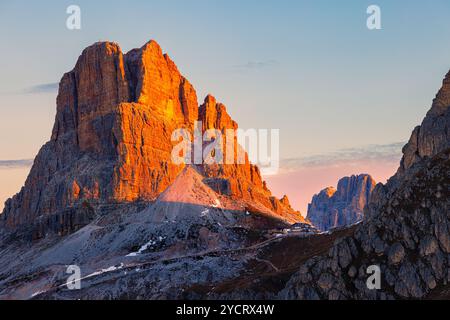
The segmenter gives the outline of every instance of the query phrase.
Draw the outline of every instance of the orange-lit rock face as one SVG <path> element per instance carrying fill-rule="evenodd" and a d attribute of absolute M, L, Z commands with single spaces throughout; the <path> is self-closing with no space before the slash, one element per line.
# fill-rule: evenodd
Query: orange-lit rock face
<path fill-rule="evenodd" d="M 224 150 L 223 160 L 225 164 L 203 165 L 203 171 L 204 175 L 209 178 L 219 178 L 224 179 L 228 182 L 230 194 L 233 198 L 242 199 L 251 203 L 256 203 L 265 207 L 261 211 L 268 210 L 293 221 L 304 221 L 299 212 L 292 209 L 286 196 L 280 200 L 272 196 L 270 191 L 262 179 L 260 172 L 257 166 L 251 164 L 246 153 L 244 152 L 245 163 L 238 162 L 238 149 L 243 152 L 235 136 L 232 146 L 234 146 L 233 157 L 234 161 L 232 163 L 226 162 L 228 148 L 224 147 L 227 143 L 227 137 L 226 130 L 231 129 L 235 130 L 239 127 L 236 122 L 232 120 L 228 114 L 224 105 L 216 102 L 215 98 L 209 94 L 199 109 L 199 119 L 202 123 L 203 131 L 210 129 L 217 129 L 222 131 Z"/>
<path fill-rule="evenodd" d="M 110 43 L 99 43 L 85 49 L 79 59 L 74 69 L 64 75 L 61 81 L 57 101 L 57 116 L 51 140 L 57 140 L 62 134 L 73 133 L 77 145 L 80 151 L 102 153 L 110 151 L 110 142 L 106 136 L 108 125 L 104 118 L 113 111 L 120 102 L 124 102 L 130 99 L 129 87 L 126 75 L 124 57 L 118 45 Z"/>
<path fill-rule="evenodd" d="M 173 146 L 171 139 L 172 132 L 179 128 L 188 128 L 191 132 L 198 115 L 198 105 L 196 93 L 192 86 L 179 72 L 177 68 L 167 55 L 163 55 L 162 50 L 156 42 L 151 41 L 139 49 L 131 50 L 125 57 L 130 75 L 130 80 L 131 95 L 136 103 L 123 103 L 118 107 L 119 117 L 114 128 L 117 144 L 116 148 L 119 159 L 114 169 L 113 189 L 112 198 L 117 201 L 151 200 L 163 191 L 174 179 L 183 167 L 174 165 L 171 160 L 171 153 Z"/>
<path fill-rule="evenodd" d="M 107 42 L 95 44 L 85 49 L 78 60 L 74 69 L 64 75 L 60 83 L 57 101 L 57 113 L 51 139 L 39 152 L 22 192 L 6 202 L 3 218 L 11 226 L 32 221 L 35 217 L 82 204 L 87 201 L 91 204 L 135 201 L 140 200 L 153 200 L 172 183 L 184 166 L 172 164 L 171 154 L 174 144 L 171 140 L 172 131 L 185 127 L 192 133 L 195 121 L 203 121 L 203 129 L 236 129 L 237 125 L 226 112 L 226 108 L 211 96 L 206 97 L 204 104 L 199 108 L 196 93 L 191 84 L 181 75 L 176 66 L 155 41 L 150 41 L 141 48 L 132 50 L 124 55 L 117 44 Z M 296 218 L 298 214 L 290 206 L 288 202 L 275 199 L 262 181 L 258 168 L 250 164 L 245 154 L 245 164 L 203 166 L 205 177 L 212 179 L 222 179 L 229 187 L 231 197 L 258 204 L 265 210 Z"/>
<path fill-rule="evenodd" d="M 118 201 L 151 200 L 161 193 L 175 178 L 184 166 L 172 164 L 171 153 L 173 145 L 171 141 L 171 133 L 178 128 L 178 124 L 167 120 L 163 115 L 153 114 L 150 106 L 133 103 L 124 103 L 119 106 L 120 117 L 114 131 L 117 136 L 117 146 L 118 160 L 114 168 L 112 199 Z M 180 125 L 188 126 L 189 124 L 181 123 Z"/>
<path fill-rule="evenodd" d="M 163 54 L 161 49 L 156 42 L 151 41 L 140 49 L 136 49 L 129 52 L 126 56 L 127 64 L 132 75 L 131 82 L 133 89 L 132 93 L 135 101 L 139 104 L 149 106 L 154 113 L 160 115 L 168 121 L 180 124 L 189 124 L 192 126 L 197 117 L 198 111 L 198 104 L 195 91 L 191 85 L 179 72 L 176 66 L 167 54 Z"/>

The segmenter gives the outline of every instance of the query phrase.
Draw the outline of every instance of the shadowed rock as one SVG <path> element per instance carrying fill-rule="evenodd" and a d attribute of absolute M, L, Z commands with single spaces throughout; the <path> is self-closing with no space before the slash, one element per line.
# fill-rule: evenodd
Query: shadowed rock
<path fill-rule="evenodd" d="M 384 185 L 378 184 L 372 194 L 371 199 L 366 209 L 364 222 L 356 228 L 353 235 L 340 239 L 329 249 L 328 253 L 312 258 L 303 264 L 300 269 L 289 281 L 279 296 L 285 299 L 396 299 L 434 297 L 448 298 L 448 292 L 450 280 L 450 176 L 450 141 L 449 130 L 450 122 L 449 73 L 446 77 L 430 110 L 420 126 L 414 129 L 410 140 L 403 150 L 404 155 L 398 172 Z M 382 287 L 378 290 L 370 290 L 365 283 L 368 277 L 367 268 L 372 265 L 378 265 L 381 271 Z M 320 286 L 317 282 L 322 274 L 329 274 L 327 286 Z M 313 275 L 306 278 L 306 274 Z"/>
<path fill-rule="evenodd" d="M 365 207 L 368 203 L 372 192 L 375 186 L 375 182 L 369 174 L 356 175 L 358 176 L 345 177 L 339 180 L 337 190 L 331 187 L 325 189 L 313 197 L 311 202 L 308 207 L 308 213 L 307 217 L 313 225 L 323 231 L 329 230 L 333 228 L 348 226 L 362 220 L 364 216 L 363 212 Z"/>

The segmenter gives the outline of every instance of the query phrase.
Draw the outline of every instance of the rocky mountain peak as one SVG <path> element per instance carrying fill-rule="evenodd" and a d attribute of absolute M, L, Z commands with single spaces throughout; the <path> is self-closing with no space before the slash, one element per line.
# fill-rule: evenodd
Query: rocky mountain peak
<path fill-rule="evenodd" d="M 237 123 L 231 118 L 227 112 L 225 105 L 216 101 L 215 97 L 209 94 L 206 97 L 203 104 L 199 106 L 199 120 L 202 121 L 203 128 L 204 130 L 213 129 L 218 129 L 224 131 L 227 129 L 232 129 L 236 130 L 238 127 Z"/>
<path fill-rule="evenodd" d="M 280 200 L 281 203 L 286 206 L 290 206 L 290 202 L 288 197 L 286 196 L 288 195 L 284 195 Z"/>
<path fill-rule="evenodd" d="M 371 176 L 367 174 L 362 174 L 343 178 L 339 180 L 337 188 L 329 187 L 324 189 L 318 194 L 313 197 L 311 202 L 308 207 L 308 213 L 307 218 L 311 221 L 313 225 L 320 229 L 325 231 L 333 228 L 347 226 L 352 224 L 362 219 L 365 206 L 369 203 L 370 196 L 375 186 L 375 182 Z"/>
<path fill-rule="evenodd" d="M 119 46 L 111 42 L 98 42 L 84 49 L 74 68 L 62 77 L 57 98 L 57 112 L 51 139 L 39 152 L 24 187 L 16 196 L 6 202 L 2 218 L 9 227 L 32 224 L 39 218 L 42 224 L 54 229 L 67 222 L 58 219 L 60 213 L 68 208 L 75 209 L 87 205 L 96 208 L 101 205 L 142 201 L 153 201 L 172 183 L 185 166 L 172 163 L 171 154 L 174 144 L 171 140 L 172 131 L 183 128 L 192 132 L 196 121 L 203 121 L 203 129 L 237 129 L 237 124 L 226 111 L 226 107 L 209 94 L 199 108 L 195 89 L 179 71 L 175 64 L 153 39 L 141 47 L 123 54 Z M 258 168 L 250 163 L 246 155 L 244 164 L 205 166 L 197 170 L 204 175 L 205 181 L 219 194 L 225 195 L 241 203 L 244 209 L 248 203 L 259 211 L 295 221 L 302 219 L 299 213 L 272 196 L 262 179 Z"/>
<path fill-rule="evenodd" d="M 434 156 L 450 147 L 450 71 L 443 81 L 443 83 L 434 100 L 431 108 L 424 119 L 421 125 L 415 128 L 412 133 L 408 143 L 403 147 L 403 156 L 400 167 L 393 181 L 404 176 L 407 170 L 411 168 L 415 164 L 423 160 Z"/>
<path fill-rule="evenodd" d="M 347 201 L 351 201 L 355 199 L 358 201 L 358 205 L 364 206 L 365 203 L 367 203 L 371 192 L 375 186 L 375 181 L 370 175 L 366 174 L 362 174 L 358 175 L 353 175 L 349 177 L 345 177 L 339 180 L 337 188 L 335 195 Z"/>
<path fill-rule="evenodd" d="M 432 107 L 428 113 L 428 115 L 434 114 L 439 115 L 439 114 L 443 114 L 450 105 L 450 71 L 449 71 L 444 78 L 442 86 L 438 92 L 434 100 L 433 101 Z"/>

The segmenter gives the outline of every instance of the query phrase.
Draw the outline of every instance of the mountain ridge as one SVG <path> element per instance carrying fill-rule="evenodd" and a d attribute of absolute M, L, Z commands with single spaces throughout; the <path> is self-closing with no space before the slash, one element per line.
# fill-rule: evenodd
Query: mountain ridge
<path fill-rule="evenodd" d="M 447 297 L 450 288 L 450 71 L 446 77 L 430 110 L 403 150 L 403 158 L 398 171 L 386 184 L 376 184 L 364 209 L 364 220 L 357 225 L 321 233 L 306 223 L 292 224 L 299 216 L 290 206 L 288 198 L 274 199 L 260 176 L 258 168 L 247 162 L 239 167 L 216 165 L 181 166 L 172 172 L 166 162 L 171 130 L 179 125 L 190 131 L 191 120 L 202 119 L 205 127 L 224 130 L 237 125 L 226 112 L 226 108 L 211 96 L 207 97 L 196 116 L 197 104 L 191 106 L 186 97 L 194 94 L 170 61 L 153 42 L 132 51 L 128 62 L 114 44 L 101 44 L 87 50 L 75 70 L 63 76 L 53 139 L 40 151 L 24 188 L 8 205 L 0 232 L 0 299 L 330 299 L 415 299 Z M 83 274 L 81 290 L 66 288 L 68 265 L 78 265 Z M 380 269 L 382 281 L 379 290 L 371 290 L 367 285 L 369 267 Z M 35 224 L 32 237 L 18 229 L 22 224 Z M 350 199 L 352 184 L 343 183 L 343 198 Z M 325 189 L 325 195 L 332 198 L 338 191 Z M 163 69 L 160 73 L 153 70 L 159 66 Z"/>
<path fill-rule="evenodd" d="M 449 289 L 450 277 L 450 183 L 450 94 L 450 71 L 445 77 L 436 97 L 421 124 L 414 129 L 408 142 L 403 149 L 403 156 L 397 173 L 384 185 L 380 183 L 376 185 L 365 211 L 365 220 L 353 230 L 352 234 L 338 239 L 326 253 L 312 258 L 303 263 L 298 272 L 293 275 L 279 295 L 283 299 L 379 299 L 384 300 L 425 298 L 430 295 L 436 297 L 435 292 L 439 291 L 444 296 Z M 378 266 L 382 277 L 382 287 L 378 290 L 371 290 L 366 284 L 368 266 Z"/>

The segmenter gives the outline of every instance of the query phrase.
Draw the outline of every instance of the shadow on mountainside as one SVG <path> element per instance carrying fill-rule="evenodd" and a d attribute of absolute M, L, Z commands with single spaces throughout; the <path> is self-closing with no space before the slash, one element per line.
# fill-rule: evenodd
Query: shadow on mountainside
<path fill-rule="evenodd" d="M 55 292 L 64 291 L 64 285 L 67 278 L 66 269 L 67 265 L 76 265 L 80 267 L 83 275 L 94 274 L 84 280 L 83 290 L 67 293 L 76 298 L 90 296 L 90 290 L 96 286 L 99 278 L 109 275 L 103 284 L 112 282 L 112 274 L 126 270 L 145 270 L 153 276 L 173 276 L 170 265 L 178 265 L 183 270 L 178 273 L 179 279 L 171 283 L 160 282 L 159 286 L 163 285 L 183 287 L 185 283 L 200 281 L 205 277 L 209 279 L 207 283 L 223 280 L 235 274 L 247 258 L 236 258 L 236 263 L 212 263 L 202 267 L 197 261 L 206 258 L 222 261 L 225 256 L 244 256 L 258 249 L 258 245 L 268 243 L 290 225 L 280 220 L 255 212 L 222 209 L 218 207 L 171 202 L 155 201 L 141 211 L 142 204 L 137 204 L 133 210 L 130 205 L 120 206 L 115 209 L 94 212 L 92 221 L 72 234 L 60 236 L 56 233 L 47 234 L 45 238 L 35 240 L 22 238 L 18 241 L 17 233 L 8 233 L 4 229 L 0 254 L 0 297 L 26 299 L 31 297 L 37 298 L 36 292 L 47 293 L 47 297 Z M 204 269 L 202 275 L 188 276 L 194 268 L 185 269 L 184 260 L 189 261 Z M 103 298 L 101 291 L 95 290 L 94 298 Z M 166 212 L 175 213 L 168 219 L 164 219 Z M 145 297 L 156 293 L 150 291 Z M 133 286 L 128 289 L 133 292 Z"/>

